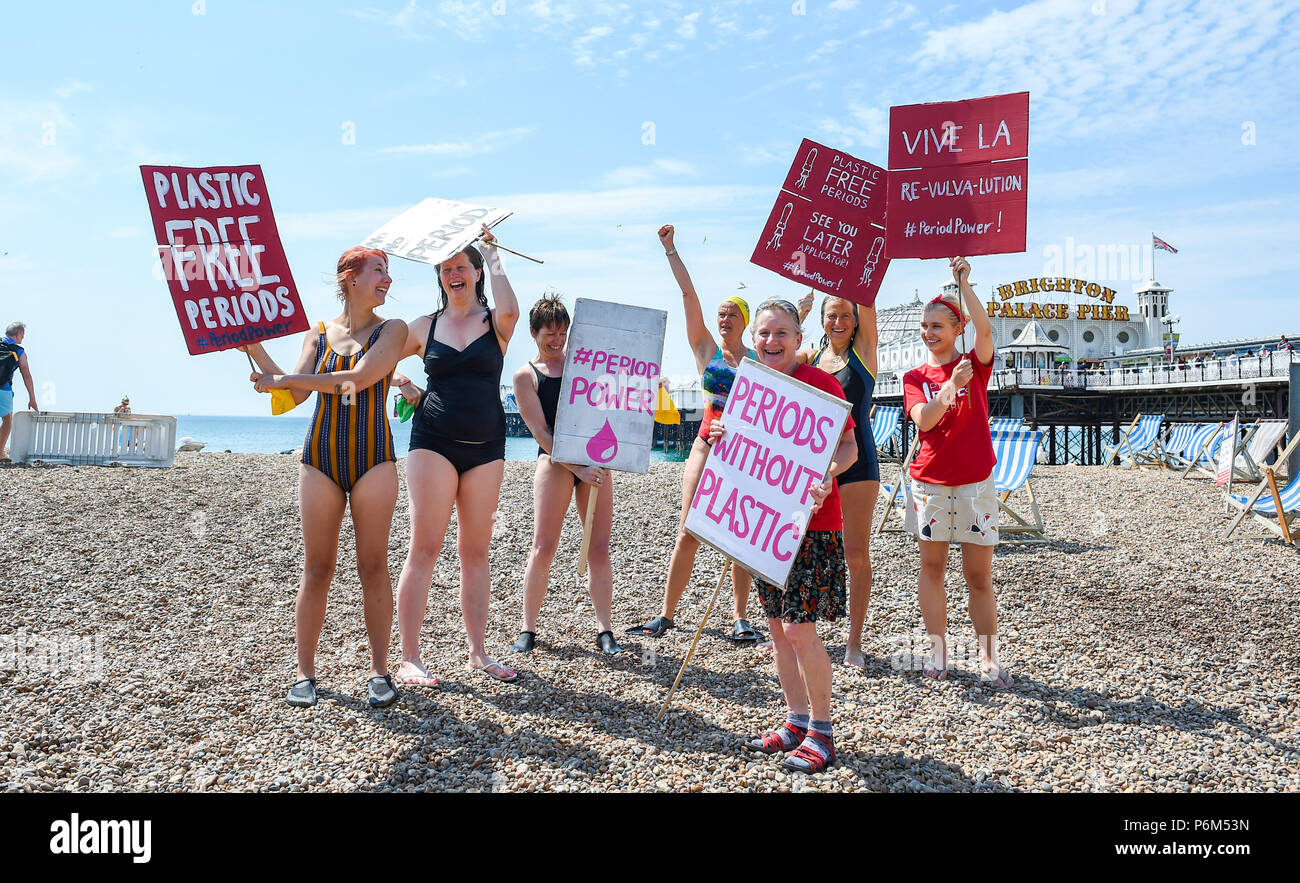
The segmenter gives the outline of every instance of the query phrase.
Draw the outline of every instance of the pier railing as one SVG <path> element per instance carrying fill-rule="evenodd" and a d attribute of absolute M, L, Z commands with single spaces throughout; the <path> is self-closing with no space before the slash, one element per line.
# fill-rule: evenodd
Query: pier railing
<path fill-rule="evenodd" d="M 988 385 L 989 390 L 1058 389 L 1078 389 L 1101 390 L 1116 388 L 1195 386 L 1210 384 L 1233 383 L 1272 378 L 1288 378 L 1292 359 L 1297 357 L 1289 350 L 1262 356 L 1244 356 L 1170 365 L 1120 367 L 1088 370 L 1045 368 L 998 369 L 993 372 Z M 874 391 L 877 397 L 899 396 L 903 393 L 901 374 L 879 380 Z"/>

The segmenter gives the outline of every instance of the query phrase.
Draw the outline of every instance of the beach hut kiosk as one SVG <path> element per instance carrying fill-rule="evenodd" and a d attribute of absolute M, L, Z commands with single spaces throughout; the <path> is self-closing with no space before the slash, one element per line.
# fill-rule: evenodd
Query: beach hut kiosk
<path fill-rule="evenodd" d="M 1010 361 L 1009 367 L 1014 369 L 1021 385 L 1040 384 L 1059 384 L 1059 380 L 1053 382 L 1053 373 L 1058 367 L 1058 362 L 1064 357 L 1065 362 L 1069 360 L 1068 347 L 1051 340 L 1037 320 L 1032 320 L 1015 339 L 1012 343 L 998 348 Z"/>

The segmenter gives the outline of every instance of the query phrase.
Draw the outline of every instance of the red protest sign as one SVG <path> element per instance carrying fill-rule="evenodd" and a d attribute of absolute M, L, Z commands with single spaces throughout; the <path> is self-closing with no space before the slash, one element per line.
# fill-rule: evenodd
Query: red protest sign
<path fill-rule="evenodd" d="M 890 107 L 889 170 L 937 167 L 1024 157 L 1028 156 L 1029 92 L 1020 92 L 974 99 Z"/>
<path fill-rule="evenodd" d="M 887 173 L 883 168 L 804 138 L 751 257 L 753 263 L 813 288 L 869 306 L 873 305 L 887 267 L 884 227 Z"/>
<path fill-rule="evenodd" d="M 1026 244 L 1027 159 L 890 173 L 889 214 L 887 229 L 887 251 L 894 258 L 919 258 L 1023 252 Z"/>
<path fill-rule="evenodd" d="M 886 247 L 892 258 L 922 258 L 1019 252 L 1025 251 L 1027 210 L 1028 92 L 1024 92 L 975 99 L 893 107 L 890 114 L 890 161 Z"/>
<path fill-rule="evenodd" d="M 151 212 L 159 255 L 190 355 L 217 351 L 304 331 L 309 327 L 278 234 L 262 171 L 258 165 L 199 168 L 141 166 L 142 177 Z"/>

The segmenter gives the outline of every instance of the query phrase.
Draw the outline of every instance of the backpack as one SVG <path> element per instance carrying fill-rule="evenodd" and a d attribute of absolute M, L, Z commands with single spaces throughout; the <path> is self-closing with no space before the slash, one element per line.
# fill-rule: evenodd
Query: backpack
<path fill-rule="evenodd" d="M 9 386 L 12 378 L 18 367 L 19 359 L 24 351 L 22 347 L 6 340 L 0 340 L 0 389 Z"/>

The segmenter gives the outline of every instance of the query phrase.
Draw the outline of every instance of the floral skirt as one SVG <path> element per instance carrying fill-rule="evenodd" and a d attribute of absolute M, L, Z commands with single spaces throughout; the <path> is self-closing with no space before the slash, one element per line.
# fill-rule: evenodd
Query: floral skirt
<path fill-rule="evenodd" d="M 805 535 L 794 561 L 785 587 L 775 586 L 756 577 L 755 582 L 766 618 L 795 623 L 833 621 L 842 616 L 846 608 L 846 565 L 841 531 L 809 531 Z"/>

